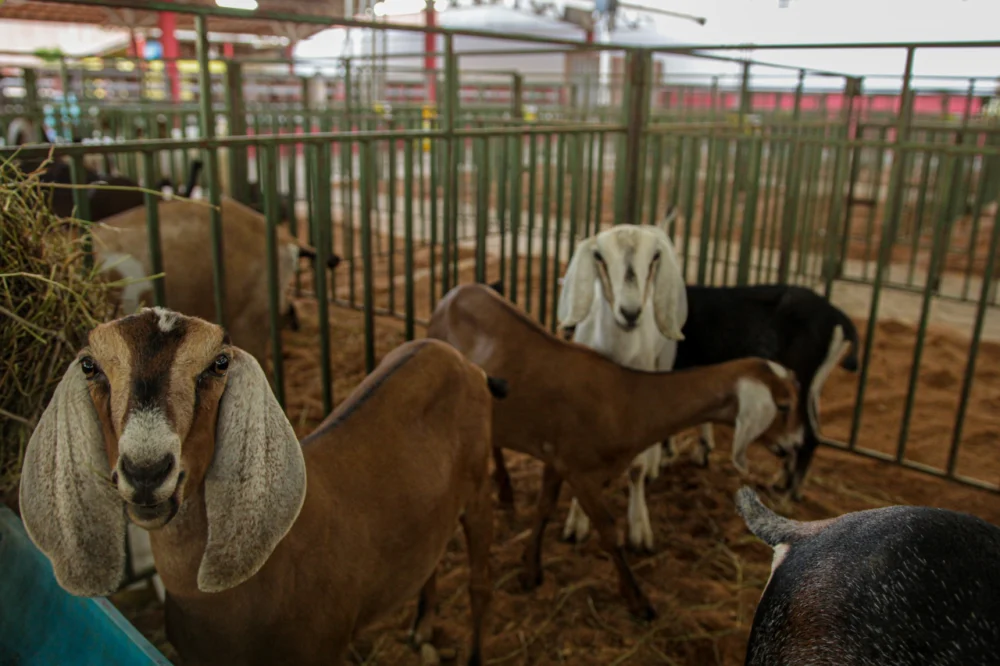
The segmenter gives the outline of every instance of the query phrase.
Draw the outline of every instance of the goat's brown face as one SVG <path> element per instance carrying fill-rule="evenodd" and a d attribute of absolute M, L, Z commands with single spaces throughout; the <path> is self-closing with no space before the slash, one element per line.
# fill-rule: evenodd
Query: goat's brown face
<path fill-rule="evenodd" d="M 155 308 L 102 325 L 90 332 L 88 347 L 80 352 L 80 369 L 86 377 L 90 394 L 102 426 L 113 483 L 124 502 L 129 518 L 142 528 L 159 529 L 173 518 L 184 499 L 186 489 L 199 487 L 213 458 L 217 412 L 235 350 L 222 328 L 202 320 L 180 316 L 170 311 Z"/>

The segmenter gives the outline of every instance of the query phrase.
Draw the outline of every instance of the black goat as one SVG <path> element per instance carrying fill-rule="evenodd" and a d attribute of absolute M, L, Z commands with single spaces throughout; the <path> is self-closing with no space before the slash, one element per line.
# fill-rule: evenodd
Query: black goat
<path fill-rule="evenodd" d="M 746 357 L 756 356 L 777 362 L 794 371 L 801 387 L 799 405 L 804 431 L 802 445 L 792 455 L 776 449 L 777 455 L 785 455 L 785 475 L 778 488 L 799 500 L 802 485 L 816 448 L 823 440 L 819 432 L 818 401 L 824 382 L 836 364 L 852 372 L 858 369 L 858 335 L 854 323 L 844 312 L 810 289 L 788 285 L 757 285 L 732 287 L 687 286 L 688 316 L 682 330 L 685 339 L 678 344 L 674 370 L 715 364 Z M 708 451 L 713 447 L 704 429 L 701 441 L 703 464 L 707 465 Z"/>
<path fill-rule="evenodd" d="M 791 521 L 766 508 L 751 489 L 743 486 L 736 496 L 736 506 L 751 532 L 774 549 L 771 574 L 755 612 L 745 662 L 746 666 L 789 664 L 892 666 L 955 666 L 1000 664 L 1000 528 L 971 515 L 942 509 L 917 506 L 894 506 L 845 514 L 831 519 L 808 522 Z"/>

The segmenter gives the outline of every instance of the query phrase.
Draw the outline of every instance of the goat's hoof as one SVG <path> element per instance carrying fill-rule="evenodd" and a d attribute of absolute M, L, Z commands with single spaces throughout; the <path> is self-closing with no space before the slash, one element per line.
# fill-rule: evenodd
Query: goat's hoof
<path fill-rule="evenodd" d="M 570 544 L 580 544 L 587 540 L 588 532 L 584 531 L 580 531 L 573 529 L 568 529 L 561 534 L 560 539 L 562 542 Z"/>
<path fill-rule="evenodd" d="M 420 648 L 420 652 L 421 666 L 439 666 L 441 662 L 441 659 L 436 649 L 429 643 L 424 643 Z"/>
<path fill-rule="evenodd" d="M 629 550 L 638 555 L 648 556 L 654 553 L 654 548 L 651 541 L 644 541 L 637 543 L 630 540 L 628 544 Z"/>
<path fill-rule="evenodd" d="M 651 622 L 657 618 L 657 613 L 650 603 L 647 601 L 640 606 L 631 610 L 631 614 L 637 621 L 645 623 Z"/>
<path fill-rule="evenodd" d="M 541 585 L 543 578 L 543 574 L 540 570 L 537 572 L 526 571 L 521 572 L 518 577 L 523 592 L 531 592 Z"/>

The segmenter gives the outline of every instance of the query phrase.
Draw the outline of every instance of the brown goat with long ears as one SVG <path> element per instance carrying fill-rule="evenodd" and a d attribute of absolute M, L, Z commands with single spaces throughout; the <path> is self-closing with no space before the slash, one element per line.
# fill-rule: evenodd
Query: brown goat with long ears
<path fill-rule="evenodd" d="M 802 433 L 796 414 L 797 384 L 792 373 L 776 363 L 754 358 L 678 372 L 650 372 L 627 369 L 585 346 L 553 337 L 525 314 L 484 285 L 462 285 L 450 291 L 439 304 L 428 327 L 428 336 L 449 342 L 489 374 L 504 377 L 510 388 L 510 398 L 493 404 L 493 442 L 501 504 L 513 505 L 513 494 L 500 448 L 507 448 L 532 455 L 545 463 L 536 521 L 524 554 L 523 588 L 532 589 L 542 582 L 541 551 L 544 529 L 556 505 L 563 480 L 568 481 L 599 534 L 602 548 L 610 554 L 618 570 L 619 588 L 632 614 L 650 619 L 656 614 L 637 583 L 619 545 L 615 519 L 600 496 L 604 487 L 624 473 L 633 457 L 652 444 L 705 421 L 735 425 L 734 458 L 745 471 L 745 448 L 758 437 L 789 447 Z"/>
<path fill-rule="evenodd" d="M 30 440 L 24 462 L 19 504 L 29 536 L 51 561 L 59 584 L 80 597 L 111 594 L 122 584 L 125 570 L 125 528 L 128 521 L 150 531 L 156 565 L 167 590 L 167 635 L 187 664 L 338 664 L 356 632 L 409 599 L 421 596 L 412 638 L 418 645 L 428 639 L 434 604 L 435 569 L 460 521 L 468 544 L 473 634 L 468 664 L 481 664 L 481 630 L 491 594 L 489 563 L 493 516 L 489 476 L 491 395 L 503 396 L 504 387 L 443 342 L 423 340 L 400 345 L 301 445 L 271 391 L 266 376 L 253 356 L 231 345 L 222 327 L 155 307 L 96 327 L 78 358 L 70 365 Z"/>

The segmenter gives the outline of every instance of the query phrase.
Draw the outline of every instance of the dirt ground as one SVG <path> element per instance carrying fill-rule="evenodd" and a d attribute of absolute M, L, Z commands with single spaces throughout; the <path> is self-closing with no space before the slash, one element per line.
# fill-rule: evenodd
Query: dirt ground
<path fill-rule="evenodd" d="M 719 445 L 707 470 L 691 465 L 683 448 L 676 462 L 649 486 L 648 496 L 657 549 L 653 555 L 629 555 L 633 568 L 660 615 L 649 625 L 633 622 L 618 595 L 613 567 L 593 538 L 580 545 L 563 544 L 558 538 L 569 503 L 569 491 L 564 491 L 558 515 L 547 531 L 543 558 L 545 583 L 533 593 L 521 593 L 516 578 L 539 484 L 540 464 L 519 454 L 507 454 L 516 489 L 517 513 L 511 520 L 498 512 L 492 560 L 496 590 L 486 636 L 486 663 L 520 666 L 637 664 L 742 665 L 753 612 L 769 572 L 770 550 L 750 536 L 733 509 L 732 496 L 742 482 L 728 460 L 728 429 L 717 428 Z M 766 501 L 784 513 L 800 519 L 824 518 L 855 510 L 900 503 L 933 505 L 970 512 L 1000 524 L 1000 496 L 830 448 L 819 451 L 806 485 L 804 501 L 797 504 L 767 496 Z M 947 328 L 932 328 L 926 345 L 912 420 L 908 457 L 931 464 L 945 464 L 968 342 Z M 859 437 L 861 446 L 890 452 L 898 437 L 915 337 L 915 327 L 895 320 L 878 323 Z M 1000 430 L 1000 345 L 983 342 L 957 470 L 985 480 L 1000 482 L 997 443 Z M 299 302 L 300 331 L 283 333 L 289 416 L 299 435 L 306 434 L 322 417 L 321 388 L 316 345 L 318 323 L 315 303 L 305 298 Z M 436 641 L 446 662 L 467 654 L 469 612 L 464 544 L 458 532 L 440 567 L 440 623 Z M 331 308 L 332 362 L 335 402 L 343 400 L 364 375 L 363 318 L 355 309 Z M 415 606 L 412 602 L 362 634 L 354 646 L 355 663 L 413 666 L 421 661 L 404 641 Z M 823 433 L 843 440 L 848 437 L 858 377 L 838 368 L 829 381 L 822 406 Z M 146 590 L 122 593 L 115 599 L 127 616 L 171 658 L 177 657 L 164 638 L 162 610 Z M 379 316 L 375 339 L 379 359 L 404 339 L 402 321 Z M 760 446 L 750 454 L 754 480 L 763 488 L 779 466 Z M 627 509 L 626 488 L 621 482 L 606 494 L 613 511 L 623 520 Z"/>

